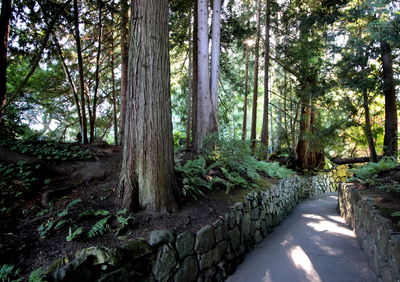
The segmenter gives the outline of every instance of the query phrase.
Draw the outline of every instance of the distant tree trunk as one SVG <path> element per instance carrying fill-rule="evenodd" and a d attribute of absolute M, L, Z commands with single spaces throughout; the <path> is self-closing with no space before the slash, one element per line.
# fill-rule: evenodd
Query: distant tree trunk
<path fill-rule="evenodd" d="M 220 56 L 220 47 L 221 25 L 221 4 L 220 0 L 213 0 L 212 30 L 211 65 L 210 86 L 211 84 L 211 99 L 213 110 L 215 114 L 215 118 L 217 119 L 218 99 L 219 70 Z M 216 122 L 215 127 L 217 127 L 217 121 Z"/>
<path fill-rule="evenodd" d="M 196 136 L 194 142 L 195 153 L 199 153 L 204 149 L 205 138 L 211 134 L 217 131 L 217 119 L 215 110 L 210 93 L 209 68 L 208 60 L 209 56 L 208 37 L 208 0 L 198 0 L 198 80 L 197 115 Z"/>
<path fill-rule="evenodd" d="M 245 141 L 247 136 L 247 118 L 248 102 L 249 82 L 249 48 L 246 44 L 245 51 L 246 60 L 245 75 L 245 90 L 244 97 L 243 116 L 242 136 L 242 140 Z"/>
<path fill-rule="evenodd" d="M 269 103 L 269 65 L 270 43 L 270 1 L 266 0 L 266 10 L 267 8 L 266 14 L 265 37 L 265 53 L 264 58 L 265 56 L 264 77 L 264 97 L 263 116 L 261 138 L 261 143 L 266 151 L 268 148 L 268 138 L 269 140 L 268 131 L 268 123 L 269 115 L 268 111 Z M 268 157 L 268 152 L 266 152 L 264 157 Z"/>
<path fill-rule="evenodd" d="M 188 38 L 189 42 L 188 51 L 189 56 L 188 77 L 188 93 L 186 101 L 186 113 L 187 117 L 186 124 L 186 149 L 188 152 L 191 148 L 191 136 L 192 106 L 192 99 L 193 93 L 192 95 L 193 87 L 193 55 L 192 51 L 193 47 L 192 28 L 192 13 L 190 10 L 189 17 Z"/>
<path fill-rule="evenodd" d="M 115 77 L 115 70 L 114 72 L 115 64 L 115 55 L 114 51 L 115 47 L 114 38 L 114 28 L 113 30 L 114 16 L 112 12 L 111 13 L 111 21 L 112 25 L 111 29 L 111 66 L 112 86 L 112 94 L 113 112 L 113 116 L 114 136 L 114 144 L 117 146 L 119 143 L 118 137 L 119 137 L 118 129 L 117 108 L 116 88 Z"/>
<path fill-rule="evenodd" d="M 74 0 L 74 16 L 75 34 L 76 46 L 77 50 L 78 62 L 79 75 L 80 83 L 80 96 L 81 100 L 82 120 L 82 140 L 84 144 L 88 144 L 87 129 L 87 121 L 85 105 L 85 87 L 84 82 L 83 61 L 82 57 L 81 44 L 79 26 L 79 12 L 78 1 Z"/>
<path fill-rule="evenodd" d="M 128 31 L 129 15 L 129 11 L 128 0 L 121 0 L 120 5 L 121 5 L 120 10 L 120 21 L 121 37 L 120 41 L 121 55 L 121 70 L 120 93 L 121 99 L 120 112 L 120 142 L 122 142 L 124 134 L 124 129 L 126 110 L 127 81 L 128 65 Z"/>
<path fill-rule="evenodd" d="M 64 72 L 69 84 L 70 84 L 71 90 L 73 94 L 75 104 L 77 111 L 79 122 L 81 135 L 83 130 L 82 125 L 82 117 L 81 110 L 78 93 L 77 92 L 76 86 L 74 82 L 71 74 L 65 61 L 60 44 L 58 43 L 55 35 L 53 35 L 55 47 L 56 47 L 60 60 L 61 63 L 63 67 Z"/>
<path fill-rule="evenodd" d="M 2 2 L 0 24 L 0 37 L 1 41 L 0 48 L 0 136 L 3 132 L 3 112 L 6 101 L 7 88 L 6 83 L 7 59 L 8 42 L 10 27 L 10 20 L 12 12 L 11 4 L 12 0 L 3 0 Z"/>
<path fill-rule="evenodd" d="M 168 0 L 134 0 L 132 8 L 132 25 L 130 39 L 128 81 L 127 106 L 124 141 L 123 139 L 123 158 L 119 189 L 123 196 L 123 202 L 122 207 L 132 210 L 142 209 L 159 212 L 176 211 L 175 192 L 176 185 L 174 173 L 172 123 L 170 88 L 168 24 Z"/>
<path fill-rule="evenodd" d="M 192 106 L 191 113 L 191 135 L 192 135 L 190 147 L 195 151 L 195 142 L 197 131 L 197 114 L 198 106 L 197 108 L 198 92 L 198 11 L 197 0 L 193 0 L 193 28 L 192 41 L 193 45 L 192 56 L 192 97 L 191 99 L 192 103 L 191 108 Z"/>
<path fill-rule="evenodd" d="M 311 119 L 311 110 L 310 101 L 311 100 L 307 99 L 302 101 L 301 106 L 301 110 L 299 130 L 299 134 L 297 146 L 296 150 L 297 158 L 297 163 L 300 169 L 304 169 L 308 168 L 308 159 L 309 143 L 307 139 L 306 134 L 309 132 Z"/>
<path fill-rule="evenodd" d="M 377 162 L 378 158 L 375 147 L 375 143 L 373 137 L 371 126 L 370 113 L 369 107 L 368 94 L 366 90 L 363 90 L 363 105 L 365 113 L 365 131 L 370 153 L 370 157 L 373 162 Z"/>
<path fill-rule="evenodd" d="M 95 82 L 93 97 L 92 112 L 92 113 L 90 121 L 90 143 L 94 142 L 95 138 L 95 128 L 96 118 L 97 108 L 98 92 L 100 81 L 100 61 L 102 45 L 102 28 L 103 30 L 102 21 L 102 12 L 103 4 L 101 0 L 98 0 L 98 7 L 99 5 L 98 14 L 98 42 L 96 58 Z"/>
<path fill-rule="evenodd" d="M 259 56 L 260 34 L 260 19 L 261 9 L 260 0 L 257 0 L 257 32 L 255 46 L 255 53 L 254 74 L 253 97 L 252 117 L 251 132 L 251 148 L 253 152 L 254 152 L 256 145 L 256 138 L 257 116 L 257 111 L 258 89 L 258 80 L 259 60 Z"/>
<path fill-rule="evenodd" d="M 385 156 L 393 156 L 397 155 L 398 151 L 398 136 L 397 113 L 397 103 L 395 89 L 394 79 L 393 75 L 392 54 L 390 45 L 386 42 L 381 42 L 382 61 L 383 71 L 383 90 L 385 97 L 385 125 L 384 146 L 383 150 Z"/>

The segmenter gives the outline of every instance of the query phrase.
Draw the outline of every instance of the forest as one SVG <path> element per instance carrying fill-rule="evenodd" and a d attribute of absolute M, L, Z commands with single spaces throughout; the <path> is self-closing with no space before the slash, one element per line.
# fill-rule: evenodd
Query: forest
<path fill-rule="evenodd" d="M 272 185 L 278 179 L 299 175 L 311 175 L 344 165 L 350 178 L 371 186 L 399 201 L 391 216 L 397 223 L 400 214 L 394 214 L 400 206 L 400 172 L 398 160 L 398 120 L 400 56 L 400 2 L 392 0 L 89 0 L 2 0 L 0 26 L 0 223 L 1 229 L 0 276 L 10 280 L 42 281 L 43 267 L 65 252 L 67 256 L 89 242 L 117 245 L 130 237 L 143 237 L 154 227 L 193 228 L 214 217 L 245 191 Z M 181 215 L 188 208 L 191 216 Z"/>

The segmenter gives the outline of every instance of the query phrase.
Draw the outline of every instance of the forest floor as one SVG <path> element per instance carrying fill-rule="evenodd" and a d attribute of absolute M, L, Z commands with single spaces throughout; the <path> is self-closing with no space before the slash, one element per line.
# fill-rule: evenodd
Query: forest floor
<path fill-rule="evenodd" d="M 46 184 L 33 186 L 28 196 L 12 200 L 8 198 L 1 201 L 9 208 L 4 207 L 0 216 L 0 264 L 11 264 L 21 269 L 21 274 L 25 275 L 38 268 L 48 266 L 57 259 L 57 264 L 72 260 L 77 250 L 91 246 L 103 246 L 112 247 L 124 245 L 127 241 L 136 238 L 148 239 L 149 233 L 153 230 L 169 229 L 179 233 L 185 231 L 197 231 L 203 226 L 211 223 L 225 214 L 233 203 L 240 201 L 249 190 L 233 190 L 230 194 L 226 194 L 224 189 L 207 191 L 204 196 L 195 201 L 190 199 L 181 204 L 179 212 L 174 214 L 163 214 L 144 212 L 129 214 L 120 208 L 121 202 L 116 191 L 122 154 L 121 148 L 112 146 L 93 146 L 84 147 L 91 151 L 93 158 L 83 161 L 39 162 L 44 166 L 49 168 L 40 172 L 36 177 L 46 179 Z M 278 179 L 262 178 L 263 189 L 277 182 Z M 14 159 L 14 153 L 8 152 L 8 159 Z M 0 146 L 0 155 L 6 156 Z M 16 159 L 21 159 L 22 155 L 17 155 Z"/>

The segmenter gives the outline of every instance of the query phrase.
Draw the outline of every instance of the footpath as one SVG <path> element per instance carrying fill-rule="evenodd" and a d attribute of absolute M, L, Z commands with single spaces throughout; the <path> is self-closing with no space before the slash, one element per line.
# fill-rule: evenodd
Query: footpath
<path fill-rule="evenodd" d="M 263 281 L 284 282 L 311 281 L 316 282 L 320 281 L 327 282 L 361 282 L 377 281 L 376 277 L 368 265 L 368 259 L 359 246 L 354 233 L 339 215 L 337 210 L 338 198 L 337 193 L 326 193 L 304 202 L 294 209 L 289 217 L 268 236 L 251 252 L 245 258 L 234 274 L 227 279 L 228 282 L 259 282 Z"/>

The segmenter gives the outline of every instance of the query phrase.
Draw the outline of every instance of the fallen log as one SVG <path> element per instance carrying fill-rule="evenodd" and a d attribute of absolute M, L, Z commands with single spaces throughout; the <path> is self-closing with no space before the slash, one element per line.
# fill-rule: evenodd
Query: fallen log
<path fill-rule="evenodd" d="M 331 158 L 330 161 L 338 165 L 351 164 L 362 163 L 369 162 L 370 161 L 370 157 L 360 157 L 358 158 Z"/>

